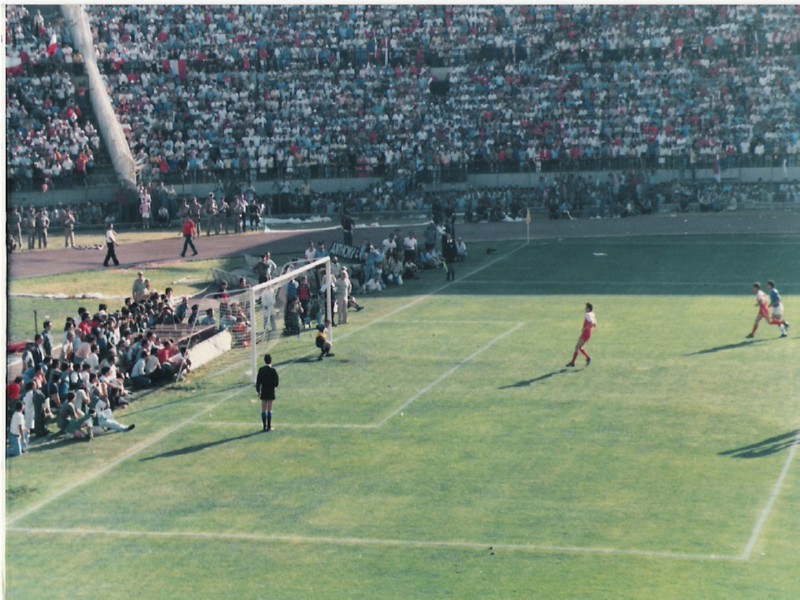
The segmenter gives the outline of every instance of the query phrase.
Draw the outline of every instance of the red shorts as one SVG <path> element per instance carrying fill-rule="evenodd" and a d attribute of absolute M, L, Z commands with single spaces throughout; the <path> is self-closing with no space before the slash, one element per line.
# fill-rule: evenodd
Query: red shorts
<path fill-rule="evenodd" d="M 588 342 L 591 336 L 591 330 L 589 330 L 582 333 L 579 339 L 579 340 L 583 342 Z"/>
<path fill-rule="evenodd" d="M 763 318 L 768 319 L 770 318 L 768 306 L 760 306 L 758 316 Z"/>

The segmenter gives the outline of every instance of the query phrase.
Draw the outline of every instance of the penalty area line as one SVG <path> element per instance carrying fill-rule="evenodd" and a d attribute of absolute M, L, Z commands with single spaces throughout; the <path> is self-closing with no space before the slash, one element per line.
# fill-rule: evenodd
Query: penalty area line
<path fill-rule="evenodd" d="M 753 528 L 750 536 L 743 550 L 741 557 L 742 560 L 749 560 L 765 524 L 769 517 L 774 505 L 778 498 L 795 456 L 799 441 L 795 438 L 795 443 L 791 445 L 787 458 L 782 468 L 777 480 L 772 489 L 767 502 L 759 516 Z"/>
<path fill-rule="evenodd" d="M 247 542 L 347 546 L 362 546 L 427 549 L 438 550 L 457 550 L 502 551 L 513 553 L 585 555 L 619 556 L 696 561 L 719 561 L 742 562 L 742 557 L 736 556 L 628 549 L 605 547 L 557 546 L 532 544 L 434 540 L 413 540 L 338 536 L 310 536 L 291 534 L 272 534 L 221 532 L 142 531 L 82 528 L 41 528 L 9 527 L 6 532 L 23 533 L 33 535 L 83 535 L 88 536 L 164 538 L 185 539 L 243 541 Z"/>
<path fill-rule="evenodd" d="M 297 430 L 304 429 L 340 429 L 363 430 L 374 429 L 377 427 L 373 424 L 350 424 L 346 423 L 342 424 L 332 423 L 285 423 L 281 422 L 276 428 Z M 193 424 L 196 426 L 231 428 L 253 429 L 261 427 L 260 421 L 256 426 L 253 421 L 249 423 L 243 422 L 206 421 Z"/>
<path fill-rule="evenodd" d="M 461 361 L 437 378 L 390 412 L 374 425 L 379 428 L 386 424 L 390 419 L 398 414 L 445 379 L 486 351 L 503 339 L 512 333 L 523 327 L 524 323 L 518 323 L 518 324 L 496 337 L 479 349 Z"/>
<path fill-rule="evenodd" d="M 391 322 L 391 318 L 405 311 L 453 286 L 459 282 L 451 281 L 423 295 L 417 296 L 412 300 L 385 314 L 377 317 L 360 326 L 355 327 L 344 333 L 332 337 L 331 341 L 335 342 L 349 337 L 377 324 L 387 321 Z M 480 266 L 473 270 L 466 273 L 460 281 L 473 276 L 478 273 L 513 255 L 529 245 L 529 241 L 524 243 L 506 253 L 502 254 L 485 264 Z M 249 356 L 238 360 L 229 366 L 215 373 L 222 374 L 235 370 L 245 364 L 249 364 L 250 358 Z M 312 353 L 306 353 L 287 363 L 275 368 L 279 370 L 289 367 L 314 354 Z"/>
<path fill-rule="evenodd" d="M 391 411 L 378 421 L 372 423 L 362 424 L 346 423 L 342 424 L 332 423 L 299 423 L 295 424 L 289 423 L 281 425 L 282 428 L 291 429 L 340 429 L 361 430 L 378 429 L 382 427 L 392 418 L 398 414 L 437 385 L 499 342 L 525 325 L 521 322 L 497 336 L 467 357 L 459 361 L 455 365 L 428 384 Z M 212 427 L 232 427 L 253 428 L 254 424 L 239 422 L 217 422 L 200 422 L 195 424 Z"/>

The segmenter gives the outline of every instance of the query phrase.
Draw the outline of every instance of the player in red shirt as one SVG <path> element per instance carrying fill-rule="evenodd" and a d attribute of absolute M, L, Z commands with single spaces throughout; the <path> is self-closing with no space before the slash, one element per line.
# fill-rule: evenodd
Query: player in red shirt
<path fill-rule="evenodd" d="M 571 361 L 565 367 L 575 367 L 575 361 L 579 353 L 585 357 L 587 367 L 591 361 L 589 354 L 585 351 L 583 347 L 590 339 L 592 330 L 598 325 L 593 311 L 593 307 L 591 303 L 587 303 L 585 306 L 585 315 L 582 330 L 579 338 L 576 344 L 573 356 Z"/>
<path fill-rule="evenodd" d="M 182 233 L 184 237 L 184 244 L 183 249 L 180 255 L 181 257 L 185 257 L 186 251 L 190 246 L 193 251 L 193 255 L 197 255 L 198 253 L 192 240 L 196 229 L 194 221 L 187 215 L 182 226 Z"/>
<path fill-rule="evenodd" d="M 756 298 L 756 306 L 758 307 L 759 311 L 754 323 L 752 330 L 746 337 L 748 339 L 752 339 L 762 319 L 766 320 L 769 324 L 771 321 L 769 311 L 769 297 L 760 288 L 760 282 L 755 282 L 752 287 Z"/>

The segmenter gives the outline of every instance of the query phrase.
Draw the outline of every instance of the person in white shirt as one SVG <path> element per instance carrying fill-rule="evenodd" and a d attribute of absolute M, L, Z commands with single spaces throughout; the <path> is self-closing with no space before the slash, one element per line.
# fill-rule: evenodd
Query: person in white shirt
<path fill-rule="evenodd" d="M 9 433 L 10 448 L 8 449 L 6 454 L 7 458 L 11 457 L 20 456 L 24 451 L 26 438 L 30 431 L 25 426 L 24 405 L 22 401 L 17 401 L 14 407 L 14 412 L 11 419 Z"/>
<path fill-rule="evenodd" d="M 22 439 L 22 448 L 25 449 L 29 445 L 30 432 L 34 430 L 35 426 L 35 411 L 34 398 L 37 388 L 35 381 L 28 381 L 25 386 L 26 392 L 22 400 L 24 407 L 24 428 L 25 430 Z"/>
<path fill-rule="evenodd" d="M 393 253 L 397 246 L 395 239 L 395 233 L 390 233 L 388 237 L 382 241 L 383 253 L 386 255 Z"/>
<path fill-rule="evenodd" d="M 116 243 L 116 232 L 115 234 L 113 223 L 108 223 L 105 235 L 105 242 L 107 246 L 107 253 L 103 263 L 103 267 L 109 267 L 109 260 L 113 260 L 115 266 L 119 266 L 119 262 L 115 252 Z"/>
<path fill-rule="evenodd" d="M 145 350 L 140 353 L 139 359 L 135 363 L 131 372 L 131 383 L 136 388 L 144 388 L 151 387 L 152 383 L 150 378 L 146 376 L 145 369 L 149 353 Z"/>
<path fill-rule="evenodd" d="M 88 364 L 90 367 L 92 372 L 97 372 L 99 368 L 98 346 L 94 343 L 90 345 L 90 352 L 84 360 L 84 364 Z"/>
<path fill-rule="evenodd" d="M 116 421 L 110 406 L 107 400 L 103 398 L 98 398 L 94 406 L 99 425 L 105 429 L 117 432 L 127 432 L 132 430 L 135 428 L 135 424 L 125 426 Z"/>
<path fill-rule="evenodd" d="M 338 278 L 341 272 L 344 267 L 339 263 L 337 256 L 331 256 L 330 271 L 334 277 Z"/>
<path fill-rule="evenodd" d="M 346 269 L 342 269 L 339 275 L 339 279 L 336 285 L 336 304 L 338 308 L 338 325 L 348 324 L 348 307 L 349 297 L 352 290 L 352 283 L 351 283 Z"/>
<path fill-rule="evenodd" d="M 466 245 L 461 237 L 459 237 L 456 242 L 456 247 L 457 259 L 462 262 L 467 256 L 467 249 Z"/>
<path fill-rule="evenodd" d="M 83 383 L 89 390 L 90 388 L 90 378 L 92 374 L 91 364 L 84 362 L 81 367 L 79 374 L 79 383 Z"/>
<path fill-rule="evenodd" d="M 151 381 L 158 381 L 161 377 L 161 366 L 157 356 L 157 350 L 154 346 L 146 361 L 145 366 L 145 375 L 151 379 Z"/>
<path fill-rule="evenodd" d="M 403 241 L 404 253 L 404 262 L 409 262 L 416 263 L 417 247 L 417 240 L 412 230 L 411 230 Z"/>
<path fill-rule="evenodd" d="M 305 252 L 305 258 L 307 262 L 311 262 L 315 260 L 316 254 L 316 249 L 314 245 L 313 241 L 308 243 L 309 244 Z"/>
<path fill-rule="evenodd" d="M 116 408 L 127 406 L 127 402 L 120 399 L 128 395 L 128 391 L 125 389 L 124 380 L 118 374 L 115 358 L 111 357 L 102 361 L 100 368 L 100 373 L 99 380 L 107 386 L 109 391 L 109 396 L 113 402 L 116 398 Z"/>

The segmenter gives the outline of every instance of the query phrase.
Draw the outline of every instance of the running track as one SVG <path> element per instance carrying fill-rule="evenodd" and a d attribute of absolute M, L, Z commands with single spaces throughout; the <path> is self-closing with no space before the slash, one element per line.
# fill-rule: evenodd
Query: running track
<path fill-rule="evenodd" d="M 800 211 L 775 209 L 767 211 L 745 211 L 710 214 L 695 213 L 633 217 L 622 219 L 585 219 L 550 221 L 539 218 L 530 225 L 531 239 L 546 239 L 576 237 L 606 237 L 640 235 L 757 234 L 800 234 Z M 330 226 L 321 230 L 307 230 L 256 232 L 240 235 L 201 236 L 196 242 L 199 253 L 195 260 L 231 257 L 246 253 L 255 255 L 267 250 L 277 254 L 296 254 L 301 256 L 309 241 L 325 241 L 327 246 L 342 239 L 341 229 Z M 81 250 L 58 248 L 62 241 L 60 227 L 52 227 L 51 250 L 14 253 L 8 257 L 8 275 L 10 279 L 45 276 L 103 269 L 102 262 L 106 250 Z M 175 262 L 184 242 L 176 229 L 175 238 L 119 245 L 117 252 L 121 268 L 134 268 L 144 263 Z M 525 222 L 501 223 L 456 224 L 457 235 L 464 238 L 465 242 L 519 240 L 527 239 Z M 357 244 L 367 238 L 374 243 L 383 240 L 396 225 L 379 227 L 358 227 L 353 236 Z M 401 231 L 414 230 L 418 239 L 422 239 L 424 225 L 400 224 Z M 97 240 L 102 241 L 102 233 L 98 231 Z"/>

